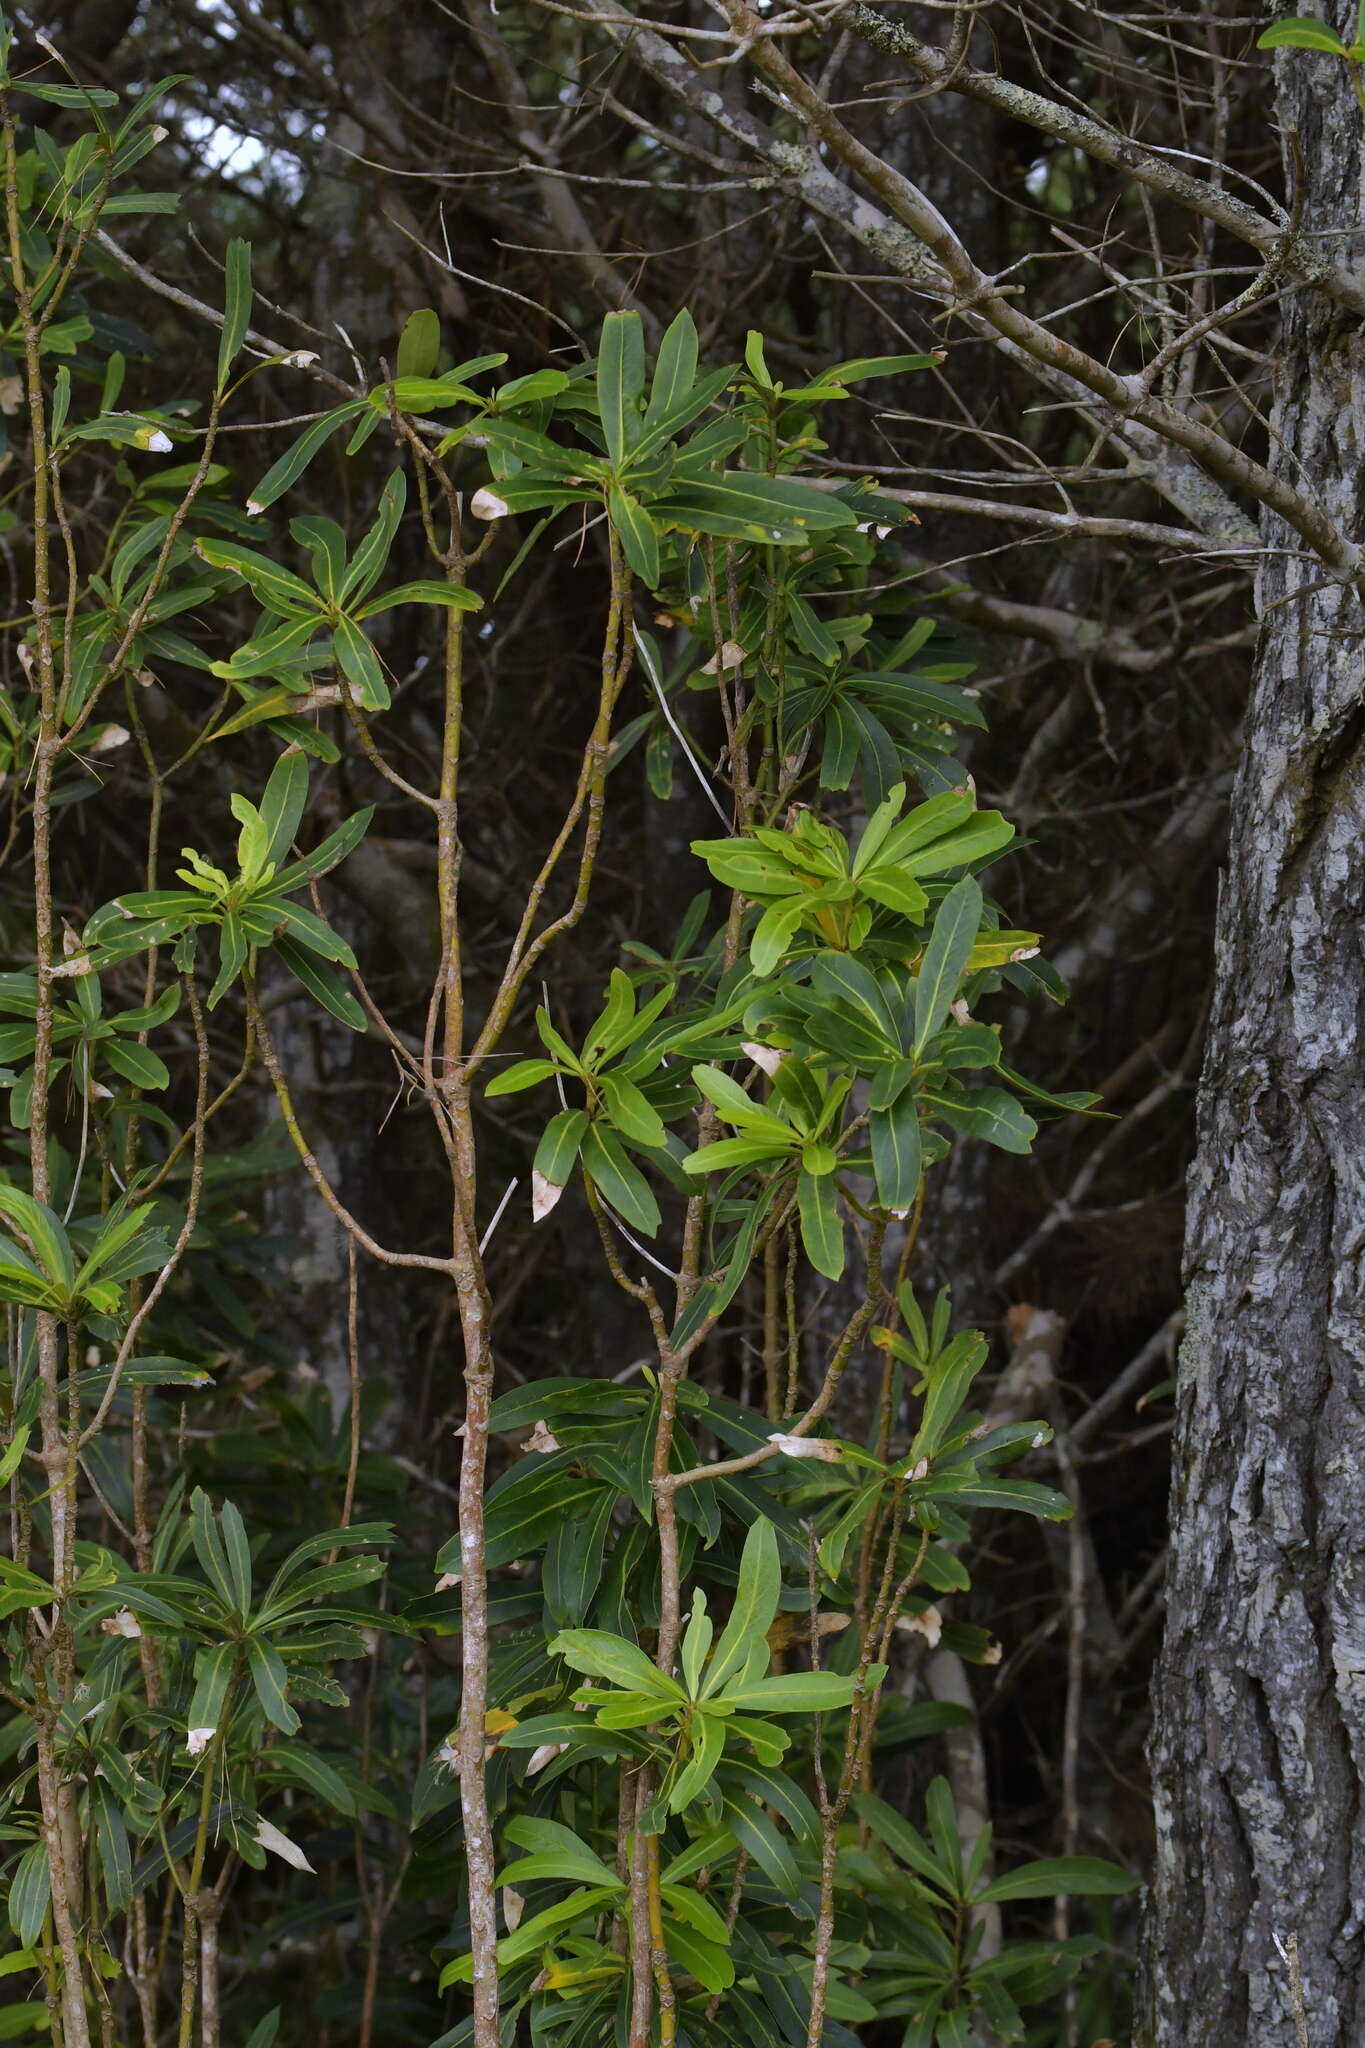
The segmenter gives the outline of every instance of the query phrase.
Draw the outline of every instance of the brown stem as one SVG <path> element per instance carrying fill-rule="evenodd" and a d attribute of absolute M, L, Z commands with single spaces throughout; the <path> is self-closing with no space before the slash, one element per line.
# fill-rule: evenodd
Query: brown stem
<path fill-rule="evenodd" d="M 200 1944 L 200 2008 L 201 2048 L 221 2048 L 219 1927 L 221 1914 L 221 1905 L 215 1894 L 211 1892 L 200 1896 L 199 1909 Z"/>
<path fill-rule="evenodd" d="M 64 1821 L 62 1786 L 53 1746 L 53 1719 L 50 1708 L 40 1715 L 36 1742 L 39 1792 L 49 1868 L 52 1916 L 61 1962 L 62 2048 L 92 2048 L 84 1991 L 82 1962 L 77 1930 L 79 1865 L 72 1869 L 71 1854 L 74 1845 Z"/>
<path fill-rule="evenodd" d="M 653 1998 L 653 1974 L 647 1849 L 640 1825 L 640 1818 L 652 1791 L 652 1768 L 647 1762 L 635 1773 L 634 1828 L 630 1854 L 632 1995 L 629 2048 L 651 2048 L 651 2025 Z"/>

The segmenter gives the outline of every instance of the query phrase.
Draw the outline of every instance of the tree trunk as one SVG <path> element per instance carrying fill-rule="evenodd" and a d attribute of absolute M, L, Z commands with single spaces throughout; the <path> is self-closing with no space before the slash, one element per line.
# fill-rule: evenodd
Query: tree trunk
<path fill-rule="evenodd" d="M 1158 1674 L 1152 1756 L 1158 1838 L 1138 2039 L 1159 2048 L 1354 2048 L 1365 2039 L 1365 1841 L 1359 1826 L 1365 1743 L 1365 1057 L 1364 863 L 1365 722 L 1359 598 L 1288 547 L 1292 536 L 1270 520 L 1259 584 L 1261 632 L 1218 921 L 1214 1006 L 1203 1086 L 1186 1246 L 1189 1317 L 1180 1370 L 1166 1642 Z M 1365 427 L 1365 337 L 1306 292 L 1288 301 L 1274 377 L 1273 461 L 1310 480 L 1350 540 L 1365 539 L 1358 487 Z M 1291 49 L 1277 58 L 1280 122 L 1299 131 L 1304 217 L 1344 261 L 1361 253 L 1360 122 L 1344 67 Z"/>

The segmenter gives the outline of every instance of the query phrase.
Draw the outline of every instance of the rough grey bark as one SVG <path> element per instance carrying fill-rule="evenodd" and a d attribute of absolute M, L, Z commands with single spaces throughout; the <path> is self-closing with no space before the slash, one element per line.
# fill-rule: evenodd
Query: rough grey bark
<path fill-rule="evenodd" d="M 1359 1823 L 1365 1744 L 1365 1053 L 1364 863 L 1365 727 L 1360 600 L 1288 547 L 1289 535 L 1271 520 L 1258 590 L 1261 632 L 1218 922 L 1215 991 L 1187 1237 L 1189 1319 L 1180 1368 L 1167 1637 L 1157 1679 L 1153 1767 L 1159 1849 L 1148 1919 L 1141 2042 L 1179 2048 L 1355 2048 L 1365 2037 L 1365 1846 Z M 1285 309 L 1272 438 L 1285 472 L 1306 475 L 1352 539 L 1365 535 L 1359 496 L 1365 421 L 1365 339 L 1319 296 L 1302 293 Z M 1281 121 L 1299 132 L 1306 219 L 1343 262 L 1361 257 L 1360 122 L 1344 67 L 1293 50 L 1278 59 Z"/>

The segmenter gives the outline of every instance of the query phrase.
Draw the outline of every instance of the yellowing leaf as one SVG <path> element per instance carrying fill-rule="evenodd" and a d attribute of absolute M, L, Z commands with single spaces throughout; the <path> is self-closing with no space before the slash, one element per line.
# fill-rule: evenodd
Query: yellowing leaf
<path fill-rule="evenodd" d="M 989 967 L 1003 966 L 1017 959 L 1031 957 L 1037 952 L 1040 942 L 1040 934 L 1021 931 L 998 931 L 981 936 L 973 945 L 967 963 L 967 971 L 972 972 Z"/>

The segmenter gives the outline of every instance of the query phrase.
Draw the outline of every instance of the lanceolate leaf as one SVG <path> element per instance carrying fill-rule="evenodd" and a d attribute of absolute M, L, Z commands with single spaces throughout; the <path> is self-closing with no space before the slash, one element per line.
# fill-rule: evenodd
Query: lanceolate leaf
<path fill-rule="evenodd" d="M 954 886 L 940 904 L 915 985 L 915 1054 L 919 1056 L 940 1028 L 954 1000 L 981 921 L 982 897 L 979 885 L 968 876 Z"/>
<path fill-rule="evenodd" d="M 838 1211 L 834 1176 L 818 1176 L 803 1168 L 798 1177 L 798 1202 L 802 1240 L 806 1253 L 816 1270 L 829 1279 L 838 1279 L 844 1270 L 845 1256 L 843 1227 Z"/>
<path fill-rule="evenodd" d="M 643 330 L 639 314 L 632 312 L 609 313 L 603 321 L 598 354 L 598 391 L 603 431 L 612 465 L 619 471 L 640 433 L 639 401 L 643 393 L 645 374 Z"/>
<path fill-rule="evenodd" d="M 1067 1895 L 1077 1896 L 1120 1895 L 1132 1893 L 1138 1881 L 1119 1865 L 1099 1858 L 1077 1856 L 1048 1859 L 1026 1864 L 988 1884 L 974 1896 L 981 1903 Z"/>
<path fill-rule="evenodd" d="M 262 512 L 276 502 L 306 470 L 326 441 L 344 424 L 366 410 L 364 400 L 353 400 L 324 415 L 309 425 L 293 444 L 266 473 L 248 495 L 248 510 Z"/>
<path fill-rule="evenodd" d="M 665 499 L 655 505 L 656 514 L 674 526 L 720 537 L 789 546 L 808 542 L 812 534 L 856 525 L 856 515 L 838 499 L 791 480 L 735 471 L 713 478 L 700 478 L 671 486 Z"/>
<path fill-rule="evenodd" d="M 906 1213 L 917 1198 L 922 1169 L 922 1151 L 918 1106 L 913 1091 L 907 1088 L 889 1108 L 872 1111 L 868 1119 L 878 1199 L 882 1207 Z"/>
<path fill-rule="evenodd" d="M 692 389 L 698 366 L 698 339 L 696 325 L 690 312 L 684 306 L 671 323 L 660 344 L 644 422 L 646 431 L 667 417 Z"/>
<path fill-rule="evenodd" d="M 355 615 L 359 618 L 367 618 L 407 604 L 422 604 L 460 611 L 481 610 L 483 601 L 477 594 L 457 584 L 429 579 L 422 579 L 404 584 L 363 606 Z"/>
<path fill-rule="evenodd" d="M 287 1672 L 277 1651 L 264 1639 L 253 1636 L 247 1643 L 248 1664 L 253 1687 L 262 1710 L 271 1723 L 287 1735 L 295 1734 L 301 1725 L 299 1717 L 286 1699 Z"/>
<path fill-rule="evenodd" d="M 566 1630 L 554 1637 L 549 1646 L 551 1653 L 564 1659 L 575 1670 L 623 1689 L 655 1695 L 663 1703 L 684 1701 L 685 1695 L 676 1681 L 662 1673 L 636 1645 L 623 1638 L 598 1630 Z"/>
<path fill-rule="evenodd" d="M 618 534 L 629 566 L 650 591 L 657 587 L 660 579 L 660 560 L 657 529 L 638 499 L 617 484 L 609 488 L 607 503 L 612 524 Z"/>
<path fill-rule="evenodd" d="M 242 577 L 262 605 L 282 617 L 311 616 L 320 619 L 322 608 L 318 595 L 301 579 L 269 557 L 234 543 L 213 538 L 201 538 L 196 543 L 196 552 L 212 566 L 226 569 Z"/>
<path fill-rule="evenodd" d="M 252 301 L 251 270 L 251 245 L 243 239 L 234 239 L 228 243 L 226 255 L 226 289 L 225 312 L 219 347 L 216 388 L 220 394 L 225 389 L 231 369 L 243 342 L 249 324 Z"/>
<path fill-rule="evenodd" d="M 734 1606 L 705 1675 L 702 1691 L 705 1698 L 713 1698 L 744 1670 L 752 1649 L 764 1640 L 776 1614 L 781 1590 L 781 1572 L 776 1534 L 768 1521 L 758 1521 L 750 1528 L 743 1547 Z"/>
<path fill-rule="evenodd" d="M 599 1120 L 588 1128 L 582 1138 L 582 1160 L 584 1168 L 605 1198 L 629 1225 L 652 1237 L 659 1229 L 661 1219 L 657 1203 L 642 1173 L 632 1163 L 616 1135 Z"/>
<path fill-rule="evenodd" d="M 352 618 L 343 615 L 336 621 L 333 632 L 333 644 L 339 666 L 355 691 L 360 705 L 367 710 L 378 711 L 388 708 L 391 696 L 379 657 L 373 645 Z"/>
<path fill-rule="evenodd" d="M 21 1948 L 31 1948 L 42 1932 L 48 1905 L 50 1888 L 49 1867 L 46 1842 L 40 1838 L 23 1853 L 11 1882 L 8 1909 L 10 1926 Z"/>
<path fill-rule="evenodd" d="M 305 947 L 290 937 L 278 937 L 274 946 L 275 953 L 314 998 L 331 1014 L 355 1031 L 364 1031 L 368 1023 L 363 1006 L 334 971 Z"/>

